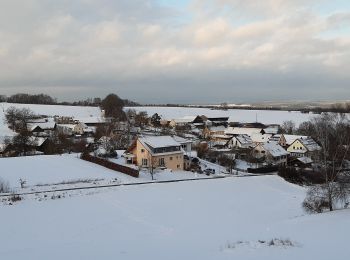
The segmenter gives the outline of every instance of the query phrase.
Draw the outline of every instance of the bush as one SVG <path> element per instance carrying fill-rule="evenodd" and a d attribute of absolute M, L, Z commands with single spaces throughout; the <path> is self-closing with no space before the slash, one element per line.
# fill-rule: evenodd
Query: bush
<path fill-rule="evenodd" d="M 330 203 L 327 194 L 326 188 L 322 185 L 316 185 L 318 186 L 313 186 L 308 189 L 306 197 L 302 204 L 302 206 L 307 213 L 321 213 L 328 209 L 329 209 Z"/>
<path fill-rule="evenodd" d="M 9 183 L 5 181 L 0 178 L 0 193 L 9 193 L 11 191 L 10 188 Z"/>
<path fill-rule="evenodd" d="M 23 200 L 22 199 L 22 197 L 21 196 L 16 194 L 12 194 L 9 198 L 9 201 L 14 202 L 12 203 L 19 201 Z"/>

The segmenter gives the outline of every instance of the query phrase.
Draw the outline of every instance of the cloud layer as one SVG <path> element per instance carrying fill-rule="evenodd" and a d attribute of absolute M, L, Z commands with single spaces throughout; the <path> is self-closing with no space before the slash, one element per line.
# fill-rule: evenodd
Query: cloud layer
<path fill-rule="evenodd" d="M 245 0 L 196 0 L 180 6 L 141 0 L 74 0 L 47 1 L 41 0 L 0 0 L 0 93 L 7 94 L 18 92 L 43 92 L 59 96 L 63 99 L 83 98 L 89 96 L 102 96 L 110 92 L 116 92 L 122 96 L 142 102 L 153 103 L 175 102 L 180 103 L 197 102 L 208 103 L 225 101 L 240 102 L 268 100 L 314 99 L 350 99 L 350 77 L 348 72 L 350 65 L 350 5 L 336 0 L 333 6 L 321 1 L 303 0 L 269 0 L 265 1 Z"/>

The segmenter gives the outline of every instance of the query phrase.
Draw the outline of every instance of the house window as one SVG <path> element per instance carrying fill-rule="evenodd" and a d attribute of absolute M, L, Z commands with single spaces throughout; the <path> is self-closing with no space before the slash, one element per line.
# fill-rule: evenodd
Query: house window
<path fill-rule="evenodd" d="M 148 160 L 144 158 L 142 160 L 142 164 L 143 166 L 147 166 L 148 164 Z"/>
<path fill-rule="evenodd" d="M 165 162 L 164 158 L 160 158 L 159 161 L 159 166 L 165 166 Z"/>
<path fill-rule="evenodd" d="M 146 151 L 143 149 L 141 149 L 141 153 L 144 153 Z"/>
<path fill-rule="evenodd" d="M 178 170 L 180 167 L 180 165 L 177 165 Z"/>
<path fill-rule="evenodd" d="M 173 160 L 173 157 L 170 157 L 169 160 Z"/>

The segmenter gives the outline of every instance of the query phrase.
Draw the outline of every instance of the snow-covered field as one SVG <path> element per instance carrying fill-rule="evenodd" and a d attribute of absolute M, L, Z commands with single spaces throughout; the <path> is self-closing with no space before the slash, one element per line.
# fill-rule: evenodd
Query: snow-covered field
<path fill-rule="evenodd" d="M 140 178 L 135 178 L 80 159 L 78 154 L 65 154 L 61 155 L 46 155 L 10 158 L 0 158 L 0 178 L 9 184 L 13 191 L 20 193 L 31 191 L 49 190 L 47 188 L 70 188 L 95 185 L 118 184 L 153 181 L 150 173 L 146 170 L 140 171 Z M 164 170 L 156 170 L 154 174 L 154 181 L 179 180 L 197 178 L 207 178 L 208 176 L 201 174 L 197 175 L 191 172 L 185 171 L 173 171 L 166 169 Z M 124 158 L 120 157 L 117 159 L 111 159 L 114 163 L 124 164 Z M 25 189 L 20 189 L 20 179 L 26 180 Z"/>
<path fill-rule="evenodd" d="M 28 104 L 6 103 L 0 103 L 1 114 L 2 113 L 12 106 L 19 108 L 28 108 L 36 114 L 50 116 L 69 116 L 79 118 L 92 117 L 96 117 L 101 116 L 101 112 L 100 108 L 96 107 L 78 106 L 72 106 L 52 105 L 48 105 Z"/>
<path fill-rule="evenodd" d="M 297 124 L 306 121 L 314 116 L 313 114 L 304 114 L 299 112 L 254 110 L 229 110 L 225 111 L 221 110 L 214 110 L 202 108 L 165 107 L 133 107 L 132 109 L 139 111 L 146 111 L 150 116 L 156 113 L 160 114 L 164 119 L 170 119 L 168 120 L 179 118 L 186 116 L 195 116 L 199 115 L 216 116 L 229 116 L 230 121 L 245 122 L 255 122 L 257 117 L 259 122 L 267 124 L 280 124 L 287 120 L 292 120 Z M 8 136 L 12 136 L 13 132 L 8 128 L 4 121 L 4 114 L 7 109 L 12 106 L 19 108 L 30 108 L 35 114 L 50 116 L 71 116 L 75 118 L 101 117 L 101 112 L 100 108 L 96 107 L 69 106 L 55 105 L 18 104 L 10 103 L 0 103 L 0 137 Z M 124 109 L 129 109 L 128 107 Z"/>
<path fill-rule="evenodd" d="M 64 182 L 72 182 L 74 181 L 102 179 L 106 181 L 117 180 L 121 182 L 129 182 L 135 179 L 124 174 L 110 170 L 106 168 L 80 159 L 77 154 L 73 155 L 63 154 L 65 155 L 46 155 L 22 157 L 6 158 L 0 158 L 0 178 L 9 183 L 11 187 L 17 189 L 20 185 L 19 179 L 26 180 L 26 185 L 31 187 L 36 185 L 51 184 L 56 184 Z"/>
<path fill-rule="evenodd" d="M 56 116 L 70 116 L 76 118 L 101 117 L 101 112 L 100 108 L 96 107 L 71 106 L 53 105 L 46 105 L 28 104 L 6 103 L 0 103 L 0 144 L 1 142 L 1 138 L 8 136 L 13 136 L 14 134 L 12 130 L 8 128 L 7 124 L 5 122 L 5 113 L 8 108 L 13 106 L 19 108 L 19 109 L 24 108 L 28 108 L 34 112 L 35 114 L 42 115 L 50 117 Z"/>
<path fill-rule="evenodd" d="M 16 259 L 49 259 L 53 260 L 72 259 L 210 259 L 311 259 L 324 260 L 335 259 L 344 260 L 349 258 L 348 244 L 350 229 L 350 210 L 346 210 L 316 215 L 305 215 L 300 206 L 305 194 L 304 188 L 290 184 L 275 176 L 263 176 L 206 180 L 165 184 L 153 184 L 138 186 L 121 186 L 90 195 L 51 199 L 40 201 L 27 198 L 12 205 L 0 205 L 1 226 L 0 245 L 0 259 L 12 260 Z M 269 244 L 272 239 L 292 242 L 284 245 L 280 243 Z"/>
<path fill-rule="evenodd" d="M 146 111 L 150 117 L 155 113 L 157 113 L 164 119 L 168 119 L 168 120 L 180 118 L 187 116 L 191 116 L 204 115 L 211 117 L 229 117 L 229 120 L 233 122 L 256 122 L 256 118 L 260 122 L 266 124 L 280 124 L 287 120 L 291 120 L 298 124 L 308 120 L 317 115 L 313 114 L 307 114 L 299 112 L 293 111 L 290 112 L 286 111 L 258 110 L 240 110 L 236 109 L 224 111 L 225 110 L 213 110 L 206 108 L 195 108 L 173 107 L 132 107 L 137 111 Z"/>

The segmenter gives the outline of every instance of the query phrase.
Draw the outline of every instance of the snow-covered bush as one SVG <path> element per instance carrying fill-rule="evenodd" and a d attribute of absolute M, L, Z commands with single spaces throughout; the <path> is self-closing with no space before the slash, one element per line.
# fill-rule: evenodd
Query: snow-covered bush
<path fill-rule="evenodd" d="M 0 193 L 8 193 L 10 192 L 10 188 L 9 183 L 5 181 L 0 178 Z"/>

